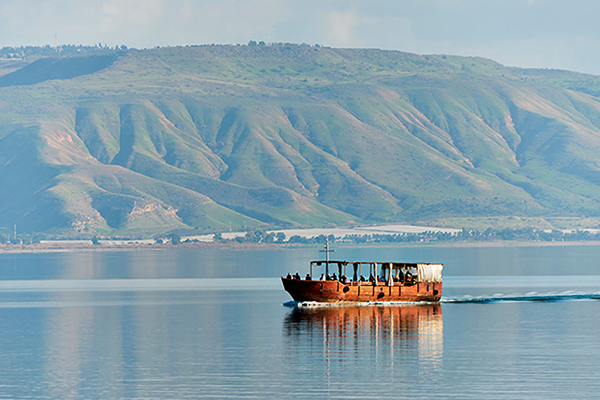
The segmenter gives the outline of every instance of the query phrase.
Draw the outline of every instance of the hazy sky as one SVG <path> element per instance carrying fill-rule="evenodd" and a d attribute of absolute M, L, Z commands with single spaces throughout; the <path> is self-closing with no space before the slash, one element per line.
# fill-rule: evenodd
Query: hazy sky
<path fill-rule="evenodd" d="M 336 47 L 366 47 L 401 50 L 417 53 L 440 53 L 483 56 L 513 66 L 559 68 L 600 74 L 600 1 L 588 0 L 265 0 L 0 0 L 0 46 L 54 44 L 56 33 L 59 44 L 120 44 L 140 48 L 159 46 L 214 43 L 246 43 L 251 39 L 272 42 L 316 43 Z"/>

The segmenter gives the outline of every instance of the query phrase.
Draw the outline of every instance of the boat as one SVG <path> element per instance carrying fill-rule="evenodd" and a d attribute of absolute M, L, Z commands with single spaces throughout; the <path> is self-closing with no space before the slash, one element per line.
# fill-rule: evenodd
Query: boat
<path fill-rule="evenodd" d="M 342 303 L 377 302 L 439 302 L 442 295 L 442 274 L 443 264 L 437 263 L 417 263 L 366 261 L 328 260 L 329 251 L 327 242 L 324 249 L 327 255 L 325 260 L 310 261 L 308 274 L 303 280 L 297 273 L 293 278 L 289 273 L 287 277 L 281 277 L 284 288 L 296 302 Z M 313 279 L 313 272 L 322 267 L 321 279 Z M 368 272 L 369 279 L 365 278 L 363 274 Z M 338 271 L 337 275 L 333 272 L 330 276 L 330 271 Z M 351 273 L 348 278 L 347 272 Z"/>

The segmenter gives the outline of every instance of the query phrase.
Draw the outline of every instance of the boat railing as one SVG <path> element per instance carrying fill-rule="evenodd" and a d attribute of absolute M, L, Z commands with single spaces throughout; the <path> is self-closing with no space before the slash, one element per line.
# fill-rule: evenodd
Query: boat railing
<path fill-rule="evenodd" d="M 368 285 L 375 286 L 408 286 L 416 284 L 420 282 L 441 282 L 442 264 L 418 263 L 379 262 L 367 261 L 347 261 L 325 260 L 310 261 L 309 275 L 314 278 L 313 267 L 323 268 L 321 278 L 314 280 L 331 280 L 340 282 L 347 285 L 356 286 Z M 364 278 L 365 272 L 370 279 Z M 331 276 L 329 271 L 334 271 Z M 336 271 L 340 276 L 335 275 Z"/>
<path fill-rule="evenodd" d="M 389 283 L 384 281 L 384 282 L 359 281 L 353 281 L 347 280 L 349 281 L 331 280 L 315 280 L 313 281 L 328 282 L 338 282 L 344 285 L 349 286 L 411 286 L 416 284 L 420 282 L 415 280 L 408 282 L 393 282 Z M 312 281 L 311 279 L 307 281 Z"/>

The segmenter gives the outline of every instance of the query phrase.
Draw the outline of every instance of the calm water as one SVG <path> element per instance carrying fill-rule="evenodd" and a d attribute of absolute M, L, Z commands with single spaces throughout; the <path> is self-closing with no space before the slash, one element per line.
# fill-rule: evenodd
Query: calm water
<path fill-rule="evenodd" d="M 600 383 L 600 301 L 591 298 L 600 294 L 600 247 L 432 248 L 337 248 L 336 258 L 444 262 L 444 301 L 441 305 L 337 307 L 297 309 L 282 306 L 290 299 L 276 277 L 291 272 L 306 273 L 307 260 L 318 258 L 318 249 L 282 250 L 204 250 L 16 255 L 0 255 L 0 398 L 165 399 L 249 397 L 254 398 L 418 398 L 499 399 L 598 398 Z M 581 299 L 564 301 L 565 296 Z M 530 301 L 541 298 L 552 301 Z"/>

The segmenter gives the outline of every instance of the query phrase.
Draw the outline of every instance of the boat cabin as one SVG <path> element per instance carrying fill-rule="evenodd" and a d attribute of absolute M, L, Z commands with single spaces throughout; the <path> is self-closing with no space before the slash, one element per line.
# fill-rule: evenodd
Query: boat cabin
<path fill-rule="evenodd" d="M 309 273 L 309 277 L 314 280 L 320 279 L 313 274 L 313 272 L 322 273 L 323 280 L 336 280 L 349 285 L 363 285 L 367 282 L 373 285 L 396 286 L 408 286 L 423 282 L 441 282 L 443 265 L 430 263 L 408 263 L 386 262 L 345 261 L 327 260 L 310 261 Z"/>

